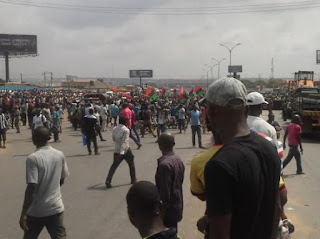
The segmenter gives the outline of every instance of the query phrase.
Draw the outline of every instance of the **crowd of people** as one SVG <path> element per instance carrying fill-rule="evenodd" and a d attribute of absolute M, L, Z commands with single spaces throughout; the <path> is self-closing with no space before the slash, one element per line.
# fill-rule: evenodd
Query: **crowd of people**
<path fill-rule="evenodd" d="M 283 143 L 279 142 L 281 128 L 270 110 L 268 122 L 261 118 L 263 107 L 268 103 L 260 93 L 256 92 L 247 93 L 245 86 L 238 80 L 231 78 L 223 78 L 213 83 L 207 90 L 205 98 L 194 98 L 182 104 L 176 96 L 159 99 L 153 102 L 143 98 L 127 99 L 117 95 L 104 102 L 82 102 L 76 94 L 71 95 L 63 92 L 4 92 L 0 98 L 0 137 L 1 147 L 5 147 L 7 129 L 12 127 L 20 134 L 20 125 L 29 125 L 36 151 L 26 158 L 27 186 L 20 221 L 26 239 L 37 238 L 45 226 L 52 238 L 66 238 L 66 231 L 63 222 L 64 209 L 60 189 L 69 173 L 64 154 L 48 145 L 48 141 L 54 136 L 54 142 L 60 142 L 59 136 L 62 132 L 61 122 L 65 118 L 69 120 L 74 130 L 80 129 L 83 135 L 83 143 L 87 146 L 88 154 L 92 155 L 91 143 L 93 144 L 95 156 L 100 154 L 97 139 L 104 141 L 103 133 L 111 126 L 114 145 L 113 161 L 105 181 L 106 188 L 112 188 L 112 178 L 121 162 L 125 160 L 129 166 L 132 186 L 127 195 L 128 213 L 130 221 L 139 231 L 142 238 L 154 239 L 167 238 L 180 238 L 178 234 L 178 223 L 183 219 L 183 184 L 185 180 L 185 167 L 180 157 L 174 153 L 175 137 L 169 133 L 168 128 L 177 129 L 179 134 L 185 133 L 189 124 L 192 132 L 191 144 L 195 147 L 197 134 L 199 148 L 204 148 L 201 135 L 208 130 L 212 132 L 212 142 L 204 142 L 211 146 L 192 160 L 190 172 L 191 193 L 206 203 L 206 211 L 197 224 L 198 230 L 203 233 L 205 238 L 216 239 L 232 238 L 287 239 L 294 230 L 293 225 L 284 212 L 284 206 L 287 201 L 287 191 L 280 170 L 287 165 L 294 155 L 297 161 L 297 174 L 303 174 L 300 155 L 302 151 L 300 119 L 296 114 L 285 132 Z M 155 183 L 137 180 L 133 153 L 130 146 L 131 138 L 139 150 L 142 146 L 142 139 L 147 133 L 155 137 L 162 156 L 157 160 L 158 165 L 155 175 Z M 283 150 L 286 146 L 287 137 L 290 149 L 289 154 L 282 165 Z"/>

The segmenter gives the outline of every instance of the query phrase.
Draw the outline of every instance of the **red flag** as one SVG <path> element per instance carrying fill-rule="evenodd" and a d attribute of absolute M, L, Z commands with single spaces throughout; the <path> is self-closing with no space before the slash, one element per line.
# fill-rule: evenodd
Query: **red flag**
<path fill-rule="evenodd" d="M 183 97 L 184 93 L 184 88 L 181 84 L 180 90 L 179 97 Z"/>
<path fill-rule="evenodd" d="M 122 93 L 122 97 L 129 98 L 127 99 L 132 99 L 132 96 L 129 94 Z"/>
<path fill-rule="evenodd" d="M 164 88 L 162 88 L 160 94 L 161 98 L 163 96 L 166 91 L 166 89 Z"/>
<path fill-rule="evenodd" d="M 197 93 L 198 92 L 201 90 L 201 86 L 197 86 L 194 91 Z"/>
<path fill-rule="evenodd" d="M 154 88 L 150 87 L 148 88 L 147 88 L 145 92 L 145 96 L 148 97 L 152 94 L 153 90 L 153 89 Z"/>
<path fill-rule="evenodd" d="M 177 85 L 174 86 L 174 91 L 177 91 Z"/>

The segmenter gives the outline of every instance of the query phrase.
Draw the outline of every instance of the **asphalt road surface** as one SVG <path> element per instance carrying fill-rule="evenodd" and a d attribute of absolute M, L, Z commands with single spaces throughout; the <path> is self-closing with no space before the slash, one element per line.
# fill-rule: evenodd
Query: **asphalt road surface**
<path fill-rule="evenodd" d="M 52 146 L 64 152 L 70 170 L 70 174 L 62 188 L 62 193 L 65 206 L 65 222 L 68 238 L 87 239 L 128 238 L 140 238 L 138 232 L 130 223 L 128 219 L 125 198 L 127 192 L 130 187 L 130 180 L 129 171 L 126 161 L 122 163 L 114 176 L 112 189 L 105 189 L 104 181 L 109 168 L 113 160 L 113 144 L 111 138 L 111 128 L 103 133 L 108 142 L 98 141 L 100 156 L 88 156 L 86 148 L 82 146 L 81 135 L 80 131 L 73 131 L 68 122 L 64 122 L 60 143 L 51 143 Z M 320 139 L 310 138 L 304 142 L 304 152 L 302 163 L 306 175 L 295 175 L 295 164 L 294 159 L 284 171 L 289 200 L 285 210 L 296 227 L 296 231 L 293 235 L 294 238 L 313 239 L 319 238 L 318 234 L 320 219 L 319 213 L 320 209 L 319 202 L 320 196 L 318 184 L 320 177 L 319 147 Z M 25 179 L 25 158 L 35 149 L 31 141 L 31 131 L 23 126 L 21 134 L 16 134 L 14 129 L 8 131 L 7 149 L 0 149 L 0 213 L 1 217 L 0 224 L 0 239 L 13 239 L 22 238 L 23 233 L 18 224 L 26 186 Z M 192 148 L 190 127 L 185 134 L 176 134 L 179 130 L 169 130 L 176 135 L 176 144 L 175 151 L 182 159 L 186 167 L 184 189 L 184 216 L 182 221 L 179 225 L 179 233 L 184 239 L 203 238 L 202 234 L 196 230 L 196 220 L 204 214 L 205 204 L 191 195 L 189 178 L 190 162 L 193 156 L 202 151 L 197 148 Z M 135 157 L 136 170 L 138 180 L 147 180 L 153 182 L 157 164 L 156 160 L 161 154 L 153 137 L 149 135 L 142 139 L 143 147 L 137 151 L 134 142 L 130 141 Z M 210 134 L 205 134 L 203 138 L 204 145 L 209 146 Z M 44 229 L 39 238 L 44 239 L 50 238 Z"/>

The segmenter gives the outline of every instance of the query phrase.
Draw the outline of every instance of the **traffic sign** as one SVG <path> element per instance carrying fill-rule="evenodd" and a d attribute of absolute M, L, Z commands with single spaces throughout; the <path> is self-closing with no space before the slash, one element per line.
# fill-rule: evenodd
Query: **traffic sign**
<path fill-rule="evenodd" d="M 242 65 L 232 65 L 234 66 L 229 66 L 228 68 L 228 72 L 237 73 L 242 72 Z"/>

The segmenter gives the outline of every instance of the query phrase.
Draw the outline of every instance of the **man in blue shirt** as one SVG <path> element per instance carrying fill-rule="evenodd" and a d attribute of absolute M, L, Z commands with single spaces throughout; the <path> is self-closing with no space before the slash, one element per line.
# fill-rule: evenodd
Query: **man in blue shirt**
<path fill-rule="evenodd" d="M 192 143 L 194 148 L 195 146 L 195 138 L 196 132 L 198 136 L 198 140 L 199 148 L 205 148 L 202 146 L 201 133 L 201 127 L 200 118 L 201 114 L 199 110 L 198 110 L 196 105 L 193 105 L 191 112 L 191 120 L 192 138 Z"/>

